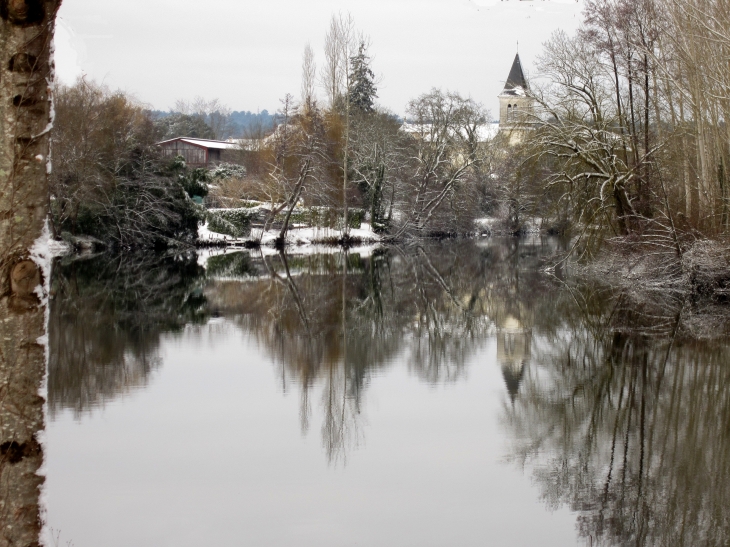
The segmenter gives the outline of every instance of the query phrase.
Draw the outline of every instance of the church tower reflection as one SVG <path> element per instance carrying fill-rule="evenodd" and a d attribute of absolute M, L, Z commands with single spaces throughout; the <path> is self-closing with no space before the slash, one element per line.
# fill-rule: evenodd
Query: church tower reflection
<path fill-rule="evenodd" d="M 507 315 L 500 323 L 497 332 L 497 360 L 501 367 L 507 390 L 513 404 L 518 393 L 524 375 L 531 358 L 531 343 L 532 333 L 531 329 L 518 319 L 511 315 Z"/>

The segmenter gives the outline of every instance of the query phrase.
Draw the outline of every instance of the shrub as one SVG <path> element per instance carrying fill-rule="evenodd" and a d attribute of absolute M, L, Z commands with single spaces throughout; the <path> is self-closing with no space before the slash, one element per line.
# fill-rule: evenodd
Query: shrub
<path fill-rule="evenodd" d="M 208 222 L 208 228 L 210 231 L 235 237 L 243 237 L 250 234 L 250 229 L 251 221 L 258 216 L 258 212 L 249 208 L 237 208 L 235 209 L 220 209 L 207 211 L 206 217 Z"/>
<path fill-rule="evenodd" d="M 204 198 L 208 193 L 208 185 L 209 179 L 207 171 L 201 168 L 196 168 L 180 175 L 180 181 L 183 188 L 191 198 L 197 196 Z"/>
<path fill-rule="evenodd" d="M 211 181 L 219 181 L 234 178 L 240 179 L 246 176 L 246 169 L 244 166 L 230 163 L 222 163 L 208 172 Z"/>

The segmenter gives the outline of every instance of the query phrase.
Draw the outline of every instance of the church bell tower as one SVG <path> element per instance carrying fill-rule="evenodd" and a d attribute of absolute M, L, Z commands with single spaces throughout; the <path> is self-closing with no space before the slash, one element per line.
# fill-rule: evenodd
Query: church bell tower
<path fill-rule="evenodd" d="M 530 122 L 534 101 L 529 95 L 529 86 L 523 72 L 519 55 L 516 55 L 504 87 L 499 96 L 500 106 L 500 132 L 510 132 L 510 145 L 521 141 L 522 132 L 528 129 L 525 124 Z"/>

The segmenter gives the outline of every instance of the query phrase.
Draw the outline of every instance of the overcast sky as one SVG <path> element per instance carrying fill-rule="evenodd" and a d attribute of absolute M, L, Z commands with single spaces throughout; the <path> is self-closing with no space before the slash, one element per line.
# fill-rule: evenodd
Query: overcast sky
<path fill-rule="evenodd" d="M 338 12 L 351 13 L 358 28 L 371 37 L 372 68 L 380 78 L 379 103 L 402 115 L 408 100 L 435 87 L 456 91 L 482 102 L 497 116 L 497 99 L 508 73 L 519 41 L 519 52 L 529 77 L 542 44 L 558 27 L 571 33 L 578 25 L 584 0 L 206 0 L 127 0 L 118 3 L 95 0 L 64 0 L 59 15 L 56 39 L 57 76 L 67 84 L 83 73 L 114 88 L 122 88 L 154 108 L 168 110 L 177 99 L 217 98 L 234 110 L 277 110 L 280 98 L 288 92 L 299 95 L 302 51 L 309 41 L 319 62 L 323 59 L 322 46 L 331 15 Z"/>

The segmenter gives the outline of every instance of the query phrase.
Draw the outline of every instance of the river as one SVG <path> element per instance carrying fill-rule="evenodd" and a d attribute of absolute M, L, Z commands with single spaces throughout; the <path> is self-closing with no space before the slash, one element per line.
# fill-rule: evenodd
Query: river
<path fill-rule="evenodd" d="M 694 319 L 692 304 L 666 293 L 641 298 L 574 277 L 548 258 L 565 248 L 558 239 L 536 237 L 434 242 L 408 246 L 353 250 L 209 251 L 181 256 L 60 260 L 54 270 L 49 331 L 48 417 L 44 441 L 45 532 L 57 546 L 94 547 L 233 545 L 323 547 L 362 546 L 718 546 L 730 542 L 730 343 Z"/>

